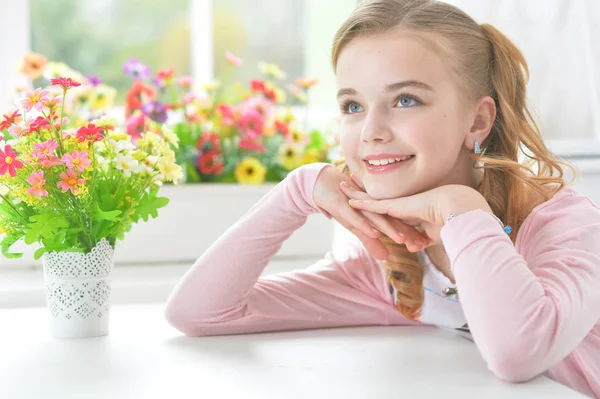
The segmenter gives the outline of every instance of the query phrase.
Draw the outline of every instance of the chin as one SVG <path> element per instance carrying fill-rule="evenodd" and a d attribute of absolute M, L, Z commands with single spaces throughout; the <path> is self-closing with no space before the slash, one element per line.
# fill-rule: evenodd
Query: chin
<path fill-rule="evenodd" d="M 384 185 L 380 183 L 375 184 L 365 184 L 365 189 L 368 195 L 372 198 L 377 200 L 381 200 L 390 199 L 408 196 L 413 194 L 411 191 L 403 189 L 399 187 L 391 187 L 388 185 Z"/>

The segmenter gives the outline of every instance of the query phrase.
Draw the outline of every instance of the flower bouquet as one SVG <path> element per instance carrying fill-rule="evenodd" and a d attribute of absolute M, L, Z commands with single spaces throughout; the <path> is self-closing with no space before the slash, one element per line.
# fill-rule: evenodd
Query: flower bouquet
<path fill-rule="evenodd" d="M 168 199 L 157 196 L 162 182 L 176 180 L 181 172 L 175 161 L 175 154 L 161 132 L 144 131 L 134 145 L 129 136 L 105 118 L 75 125 L 64 118 L 64 106 L 68 91 L 81 84 L 69 78 L 59 77 L 50 82 L 61 89 L 61 96 L 51 96 L 48 91 L 38 88 L 24 94 L 22 108 L 3 116 L 0 124 L 0 232 L 4 237 L 0 243 L 3 255 L 8 258 L 23 255 L 11 252 L 10 247 L 19 240 L 40 246 L 35 253 L 35 259 L 43 258 L 44 274 L 47 286 L 47 303 L 52 315 L 54 336 L 79 337 L 108 334 L 109 294 L 115 244 L 139 221 L 158 216 L 158 209 L 167 205 Z"/>
<path fill-rule="evenodd" d="M 331 144 L 320 131 L 314 130 L 308 133 L 290 105 L 285 106 L 288 94 L 276 83 L 286 78 L 286 74 L 275 64 L 260 63 L 259 67 L 262 77 L 251 80 L 247 86 L 237 82 L 230 82 L 231 70 L 242 65 L 242 60 L 227 52 L 228 69 L 222 79 L 202 86 L 198 93 L 192 90 L 192 80 L 188 77 L 176 77 L 173 70 L 159 71 L 150 82 L 151 72 L 146 65 L 136 60 L 130 60 L 123 69 L 135 80 L 127 95 L 126 112 L 128 131 L 134 138 L 151 124 L 169 125 L 178 138 L 177 161 L 183 168 L 186 183 L 207 182 L 255 184 L 280 181 L 292 170 L 304 164 L 328 160 L 327 154 Z M 306 105 L 308 90 L 318 82 L 314 80 L 298 79 L 295 85 L 287 85 L 294 105 Z"/>

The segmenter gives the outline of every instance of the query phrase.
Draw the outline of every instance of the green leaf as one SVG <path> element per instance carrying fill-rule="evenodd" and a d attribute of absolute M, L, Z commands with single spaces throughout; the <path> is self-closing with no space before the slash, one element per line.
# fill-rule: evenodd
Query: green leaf
<path fill-rule="evenodd" d="M 103 211 L 97 203 L 96 203 L 93 215 L 94 218 L 100 220 L 115 221 L 119 221 L 120 219 L 118 216 L 123 212 L 119 210 L 107 211 Z"/>
<path fill-rule="evenodd" d="M 321 133 L 317 130 L 313 130 L 310 135 L 310 141 L 306 148 L 307 150 L 310 149 L 314 149 L 321 150 L 325 145 L 325 141 Z"/>
<path fill-rule="evenodd" d="M 25 243 L 29 245 L 40 240 L 40 237 L 47 238 L 51 238 L 56 233 L 59 228 L 65 228 L 69 227 L 69 222 L 61 216 L 54 215 L 49 213 L 43 213 L 45 214 L 35 215 L 30 217 L 31 223 L 28 224 L 28 230 L 25 236 Z"/>
<path fill-rule="evenodd" d="M 23 236 L 21 235 L 7 235 L 0 243 L 3 256 L 8 259 L 15 258 L 19 258 L 23 256 L 23 253 L 10 253 L 9 251 L 11 246 L 16 242 Z"/>
<path fill-rule="evenodd" d="M 156 197 L 158 190 L 158 186 L 145 193 L 140 200 L 132 216 L 132 220 L 136 221 L 142 218 L 146 223 L 149 219 L 149 215 L 155 218 L 159 215 L 157 209 L 165 206 L 169 203 L 169 199 L 165 197 Z"/>

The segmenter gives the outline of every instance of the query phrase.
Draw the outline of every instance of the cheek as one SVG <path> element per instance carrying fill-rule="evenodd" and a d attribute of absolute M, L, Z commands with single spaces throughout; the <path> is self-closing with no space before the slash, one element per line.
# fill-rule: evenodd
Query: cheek
<path fill-rule="evenodd" d="M 346 122 L 342 122 L 340 126 L 340 145 L 344 154 L 346 161 L 350 168 L 352 168 L 356 162 L 355 160 L 359 158 L 360 134 L 360 126 L 357 124 L 351 124 Z"/>

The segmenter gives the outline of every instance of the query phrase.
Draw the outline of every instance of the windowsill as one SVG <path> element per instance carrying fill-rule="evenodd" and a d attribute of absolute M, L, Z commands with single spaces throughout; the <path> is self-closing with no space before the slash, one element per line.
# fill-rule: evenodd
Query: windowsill
<path fill-rule="evenodd" d="M 130 265 L 116 266 L 113 273 L 112 284 L 111 303 L 118 304 L 164 302 L 175 285 L 194 262 L 189 263 L 144 265 Z M 0 270 L 0 308 L 39 307 L 45 306 L 45 286 L 41 267 L 31 267 L 27 268 L 13 268 Z M 270 265 L 265 268 L 263 275 L 273 274 L 305 268 L 319 260 L 311 257 L 304 257 L 285 258 L 281 257 L 273 260 Z"/>

